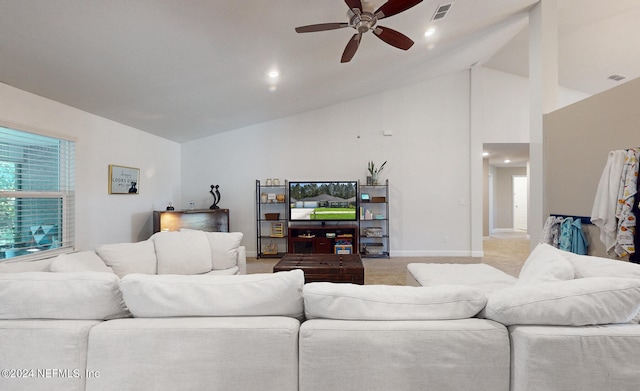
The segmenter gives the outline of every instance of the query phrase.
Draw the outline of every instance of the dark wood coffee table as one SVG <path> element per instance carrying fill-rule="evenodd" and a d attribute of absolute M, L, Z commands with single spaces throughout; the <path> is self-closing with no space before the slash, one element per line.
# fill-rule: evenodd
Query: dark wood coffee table
<path fill-rule="evenodd" d="M 361 258 L 359 254 L 294 254 L 288 253 L 273 268 L 273 272 L 287 271 L 298 269 L 303 270 L 305 277 L 305 282 L 338 282 L 359 284 L 364 285 L 364 267 Z"/>

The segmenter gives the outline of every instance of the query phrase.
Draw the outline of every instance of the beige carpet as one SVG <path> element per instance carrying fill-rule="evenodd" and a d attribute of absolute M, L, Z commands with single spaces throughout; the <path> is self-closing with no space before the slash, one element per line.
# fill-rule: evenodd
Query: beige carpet
<path fill-rule="evenodd" d="M 406 285 L 406 264 L 413 263 L 485 263 L 495 267 L 509 274 L 517 277 L 523 264 L 530 252 L 530 244 L 525 233 L 509 233 L 492 236 L 484 239 L 484 257 L 480 258 L 475 257 L 393 257 L 389 259 L 363 258 L 365 270 L 365 284 Z M 270 273 L 279 259 L 263 258 L 259 259 L 253 258 L 247 258 L 247 273 Z"/>

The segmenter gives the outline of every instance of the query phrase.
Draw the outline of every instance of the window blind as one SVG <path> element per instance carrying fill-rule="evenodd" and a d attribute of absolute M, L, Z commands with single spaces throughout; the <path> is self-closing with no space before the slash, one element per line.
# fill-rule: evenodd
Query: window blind
<path fill-rule="evenodd" d="M 75 145 L 73 141 L 44 136 L 0 126 L 0 262 L 17 256 L 23 260 L 50 257 L 56 252 L 67 252 L 73 250 L 75 233 L 74 226 L 74 210 Z"/>

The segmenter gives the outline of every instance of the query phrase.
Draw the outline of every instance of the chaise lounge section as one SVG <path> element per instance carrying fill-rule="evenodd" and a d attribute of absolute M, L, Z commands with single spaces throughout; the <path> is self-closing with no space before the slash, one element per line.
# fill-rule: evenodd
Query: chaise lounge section
<path fill-rule="evenodd" d="M 494 320 L 508 327 L 511 353 L 510 391 L 551 391 L 570 390 L 593 391 L 609 390 L 626 391 L 636 390 L 640 381 L 640 357 L 637 353 L 640 348 L 640 327 L 638 323 L 640 307 L 640 266 L 626 262 L 565 252 L 545 244 L 539 244 L 525 262 L 518 280 L 488 265 L 409 264 L 407 279 L 425 287 L 453 283 L 460 283 L 482 289 L 488 297 L 487 307 L 477 316 Z"/>

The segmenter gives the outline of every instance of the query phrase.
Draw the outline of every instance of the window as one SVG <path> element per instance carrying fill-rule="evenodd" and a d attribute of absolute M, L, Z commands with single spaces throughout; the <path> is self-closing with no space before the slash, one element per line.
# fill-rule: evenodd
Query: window
<path fill-rule="evenodd" d="M 52 256 L 59 252 L 67 252 L 72 250 L 74 245 L 74 179 L 75 142 L 34 134 L 0 126 L 0 262 L 16 257 L 26 260 L 38 259 Z"/>

